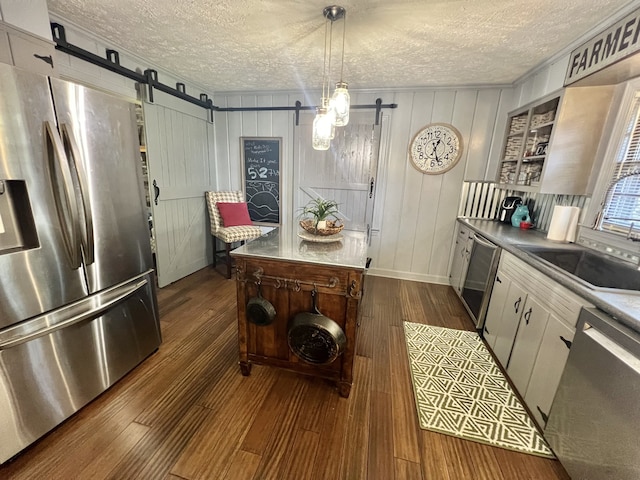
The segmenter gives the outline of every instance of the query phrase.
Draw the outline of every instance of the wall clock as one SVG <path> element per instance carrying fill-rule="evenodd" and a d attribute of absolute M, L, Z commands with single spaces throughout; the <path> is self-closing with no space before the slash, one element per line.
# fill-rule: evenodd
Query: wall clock
<path fill-rule="evenodd" d="M 460 133 L 456 128 L 449 124 L 443 123 L 432 123 L 419 130 L 413 138 L 410 144 L 409 151 L 410 159 L 414 167 L 420 171 L 427 174 L 441 174 L 453 168 L 461 157 L 462 151 L 462 137 Z"/>

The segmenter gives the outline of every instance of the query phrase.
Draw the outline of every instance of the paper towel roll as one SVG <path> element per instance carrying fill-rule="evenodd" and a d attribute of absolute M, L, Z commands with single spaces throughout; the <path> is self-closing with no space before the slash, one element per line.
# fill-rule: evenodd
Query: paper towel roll
<path fill-rule="evenodd" d="M 576 237 L 577 226 L 580 213 L 580 208 L 576 207 L 560 206 L 555 206 L 553 211 L 549 228 L 547 235 L 547 239 L 559 242 L 574 242 Z"/>

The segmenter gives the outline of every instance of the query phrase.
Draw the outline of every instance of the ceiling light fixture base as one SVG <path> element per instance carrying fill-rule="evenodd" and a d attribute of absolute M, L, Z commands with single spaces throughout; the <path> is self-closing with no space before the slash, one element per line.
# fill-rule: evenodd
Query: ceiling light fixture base
<path fill-rule="evenodd" d="M 324 17 L 333 22 L 340 19 L 344 17 L 346 11 L 343 7 L 335 5 L 331 5 L 333 6 L 328 6 L 323 9 L 323 13 Z"/>

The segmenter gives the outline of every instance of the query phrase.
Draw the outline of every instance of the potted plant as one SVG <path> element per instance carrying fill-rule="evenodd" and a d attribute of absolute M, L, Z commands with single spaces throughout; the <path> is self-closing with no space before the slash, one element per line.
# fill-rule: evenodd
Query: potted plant
<path fill-rule="evenodd" d="M 342 230 L 344 226 L 341 220 L 338 216 L 338 203 L 332 200 L 326 200 L 321 198 L 317 198 L 309 201 L 301 210 L 300 217 L 302 217 L 300 224 L 303 229 L 310 233 L 318 235 L 330 235 L 338 233 Z"/>

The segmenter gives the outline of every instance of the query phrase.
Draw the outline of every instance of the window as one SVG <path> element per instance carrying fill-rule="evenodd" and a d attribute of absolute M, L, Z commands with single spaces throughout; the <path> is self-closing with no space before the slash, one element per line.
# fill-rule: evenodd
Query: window
<path fill-rule="evenodd" d="M 626 233 L 632 230 L 640 230 L 640 91 L 635 93 L 616 156 L 616 160 L 611 173 L 604 203 L 602 215 L 598 227 L 603 230 L 618 233 Z"/>

